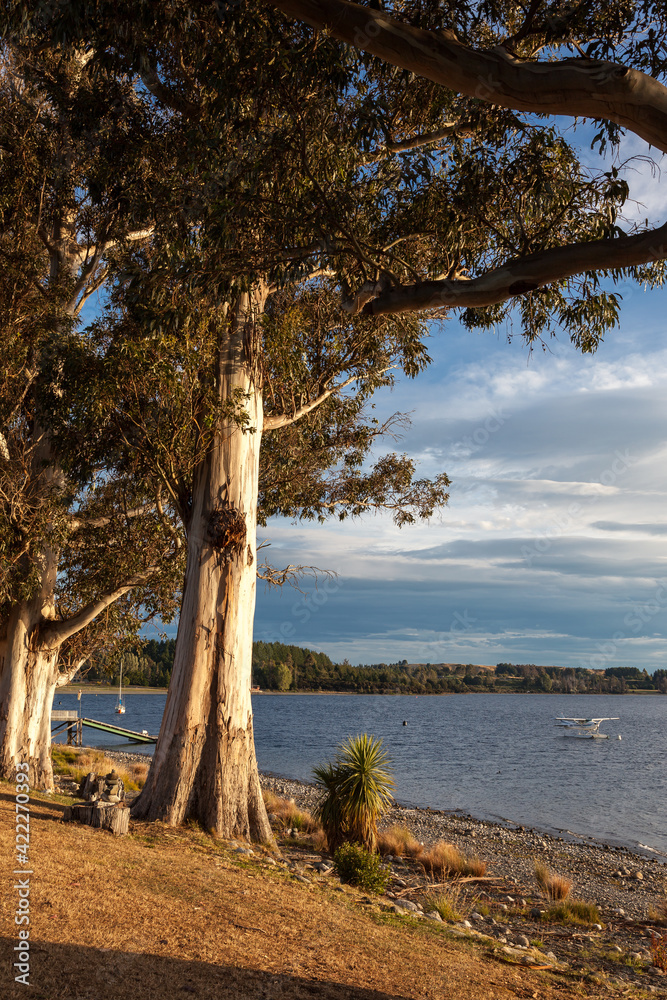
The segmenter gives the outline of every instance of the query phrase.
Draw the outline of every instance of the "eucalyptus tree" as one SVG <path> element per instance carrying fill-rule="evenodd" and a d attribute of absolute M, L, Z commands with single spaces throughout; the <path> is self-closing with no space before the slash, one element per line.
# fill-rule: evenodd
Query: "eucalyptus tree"
<path fill-rule="evenodd" d="M 177 822 L 189 817 L 228 834 L 269 838 L 256 770 L 249 700 L 254 596 L 257 577 L 275 584 L 294 579 L 299 567 L 276 568 L 259 562 L 254 528 L 273 514 L 320 519 L 390 509 L 399 525 L 430 514 L 446 500 L 447 477 L 417 480 L 413 462 L 405 456 L 384 453 L 370 468 L 366 459 L 373 442 L 399 430 L 400 420 L 381 424 L 365 417 L 364 408 L 376 386 L 392 384 L 395 364 L 414 375 L 427 361 L 415 322 L 352 320 L 340 312 L 326 287 L 284 288 L 269 295 L 256 337 L 262 343 L 256 382 L 243 384 L 243 395 L 220 391 L 216 371 L 221 345 L 216 310 L 174 285 L 169 291 L 169 316 L 153 323 L 146 314 L 152 278 L 150 268 L 143 282 L 136 273 L 130 287 L 114 286 L 109 310 L 96 326 L 97 343 L 66 347 L 62 361 L 62 385 L 72 407 L 91 410 L 91 429 L 103 443 L 118 442 L 118 470 L 162 477 L 161 509 L 177 516 L 184 532 L 188 558 L 170 689 L 154 762 L 133 814 Z M 248 423 L 249 388 L 266 414 L 262 422 Z M 236 485 L 238 453 L 253 478 Z M 227 732 L 237 710 L 244 727 Z M 187 330 L 176 334 L 183 319 Z M 226 502 L 233 489 L 233 505 Z"/>
<path fill-rule="evenodd" d="M 12 37 L 3 45 L 0 79 L 0 251 L 2 255 L 0 345 L 3 372 L 0 391 L 0 774 L 10 776 L 18 758 L 30 764 L 30 782 L 44 788 L 53 788 L 50 754 L 50 713 L 55 687 L 72 676 L 94 648 L 118 641 L 120 633 L 136 628 L 153 604 L 169 617 L 175 587 L 172 566 L 166 573 L 171 582 L 156 598 L 145 589 L 167 556 L 177 555 L 172 542 L 167 543 L 146 482 L 122 482 L 105 468 L 96 489 L 91 489 L 91 473 L 78 459 L 65 462 L 53 439 L 52 418 L 57 409 L 67 413 L 57 357 L 63 340 L 72 336 L 86 303 L 107 278 L 110 256 L 148 233 L 130 194 L 147 169 L 145 138 L 150 123 L 145 108 L 131 89 L 91 78 L 86 72 L 87 57 L 81 50 L 17 44 Z"/>
<path fill-rule="evenodd" d="M 517 113 L 519 127 L 550 122 L 559 141 L 566 148 L 563 126 L 591 119 L 596 129 L 592 144 L 602 156 L 609 147 L 617 152 L 624 137 L 631 134 L 663 153 L 667 150 L 667 90 L 665 86 L 667 9 L 657 0 L 595 0 L 585 3 L 539 0 L 523 5 L 500 0 L 461 3 L 450 0 L 401 0 L 368 6 L 343 0 L 264 0 L 268 5 L 306 23 L 321 32 L 381 60 L 384 66 L 400 72 L 406 92 L 414 87 L 414 77 L 430 81 L 464 106 L 470 103 Z M 468 264 L 466 278 L 448 276 L 435 280 L 424 271 L 409 281 L 390 280 L 351 301 L 350 307 L 375 315 L 456 307 L 475 311 L 480 322 L 497 318 L 516 302 L 526 325 L 537 331 L 561 323 L 585 350 L 594 350 L 605 329 L 617 321 L 619 298 L 600 290 L 600 278 L 628 279 L 651 287 L 662 283 L 667 252 L 667 225 L 623 226 L 617 210 L 627 195 L 627 183 L 619 179 L 618 169 L 601 162 L 592 180 L 612 188 L 607 220 L 590 221 L 572 200 L 561 175 L 552 181 L 547 192 L 539 182 L 524 197 L 514 196 L 511 164 L 502 164 L 496 179 L 489 175 L 479 187 L 479 226 L 488 228 L 487 206 L 501 187 L 509 196 L 507 224 L 501 227 L 494 255 Z M 566 226 L 545 226 L 544 198 L 558 201 Z M 465 114 L 452 117 L 450 129 L 471 131 L 470 117 Z M 473 141 L 484 137 L 479 127 L 473 127 Z M 358 273 L 355 286 L 365 288 L 364 276 Z"/>
<path fill-rule="evenodd" d="M 89 53 L 88 72 L 140 84 L 171 133 L 171 146 L 163 174 L 152 178 L 147 197 L 156 220 L 150 241 L 114 271 L 110 339 L 132 355 L 138 368 L 136 426 L 126 433 L 128 454 L 141 442 L 160 408 L 149 403 L 150 367 L 141 361 L 178 343 L 192 361 L 173 368 L 179 379 L 194 365 L 188 398 L 197 432 L 186 473 L 169 459 L 175 447 L 150 451 L 168 502 L 185 524 L 187 561 L 176 654 L 167 706 L 151 772 L 134 814 L 177 822 L 189 816 L 225 834 L 270 837 L 259 788 L 253 743 L 250 698 L 251 637 L 257 567 L 255 532 L 261 488 L 267 508 L 319 516 L 336 509 L 359 511 L 392 497 L 399 519 L 432 509 L 444 499 L 445 480 L 413 487 L 412 472 L 402 460 L 385 457 L 375 471 L 344 466 L 314 490 L 303 457 L 326 445 L 353 390 L 367 393 L 390 379 L 393 365 L 413 375 L 424 361 L 423 322 L 411 315 L 390 321 L 371 316 L 373 303 L 389 290 L 422 281 L 461 283 L 513 245 L 556 240 L 568 233 L 606 234 L 626 190 L 615 178 L 587 178 L 572 149 L 549 129 L 418 80 L 407 90 L 402 78 L 260 8 L 179 3 L 85 4 L 21 9 L 20 23 L 33 37 L 75 43 Z M 587 347 L 586 321 L 609 306 L 588 290 L 570 305 L 570 323 Z M 283 476 L 260 485 L 261 435 L 267 434 L 266 458 Z M 537 189 L 542 192 L 540 210 L 527 222 L 514 211 Z M 540 334 L 539 304 L 532 304 L 525 317 L 529 336 Z M 472 308 L 467 323 L 492 323 L 498 314 Z M 342 302 L 343 313 L 332 308 L 332 293 Z M 170 434 L 178 440 L 181 424 L 175 419 Z M 497 199 L 480 197 L 491 183 Z M 285 449 L 270 439 L 285 434 Z"/>

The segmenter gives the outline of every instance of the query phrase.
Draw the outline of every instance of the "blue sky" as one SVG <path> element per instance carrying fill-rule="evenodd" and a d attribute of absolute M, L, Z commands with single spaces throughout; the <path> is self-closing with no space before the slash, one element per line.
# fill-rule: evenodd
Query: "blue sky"
<path fill-rule="evenodd" d="M 506 329 L 487 335 L 465 332 L 454 319 L 430 341 L 431 368 L 414 382 L 405 381 L 375 400 L 381 415 L 398 410 L 412 412 L 412 424 L 396 448 L 417 458 L 421 475 L 445 470 L 453 481 L 448 508 L 430 523 L 399 529 L 385 516 L 323 526 L 274 520 L 261 535 L 271 541 L 270 561 L 314 564 L 339 573 L 336 581 L 304 594 L 258 590 L 255 638 L 305 644 L 352 663 L 394 661 L 497 663 L 501 661 L 596 667 L 634 665 L 651 670 L 667 666 L 667 393 L 667 290 L 647 292 L 629 284 L 620 287 L 624 300 L 620 327 L 610 331 L 595 356 L 582 356 L 563 339 L 529 355 L 519 336 L 508 344 Z M 659 220 L 665 187 L 647 165 L 636 161 L 627 169 L 633 195 L 641 204 L 628 206 L 629 218 Z M 625 142 L 622 156 L 643 151 L 635 139 Z"/>

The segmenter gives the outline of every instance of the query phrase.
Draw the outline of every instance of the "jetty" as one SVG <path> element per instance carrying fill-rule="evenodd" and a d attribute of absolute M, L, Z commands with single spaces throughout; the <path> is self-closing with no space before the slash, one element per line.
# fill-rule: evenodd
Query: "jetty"
<path fill-rule="evenodd" d="M 120 737 L 131 743 L 146 744 L 153 744 L 157 743 L 157 737 L 144 732 L 140 733 L 112 723 L 108 723 L 78 716 L 78 712 L 74 710 L 52 710 L 51 715 L 52 728 L 54 722 L 61 723 L 52 730 L 52 736 L 67 727 L 67 744 L 72 745 L 82 746 L 82 729 L 86 727 Z"/>

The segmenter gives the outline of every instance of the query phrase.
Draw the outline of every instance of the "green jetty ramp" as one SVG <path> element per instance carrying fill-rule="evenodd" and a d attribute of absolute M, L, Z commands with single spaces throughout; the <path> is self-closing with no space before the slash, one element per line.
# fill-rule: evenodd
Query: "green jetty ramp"
<path fill-rule="evenodd" d="M 155 744 L 157 740 L 157 736 L 152 736 L 145 733 L 138 733 L 116 725 L 85 718 L 81 718 L 82 725 L 100 731 L 119 736 L 124 738 L 129 742 L 145 744 Z"/>

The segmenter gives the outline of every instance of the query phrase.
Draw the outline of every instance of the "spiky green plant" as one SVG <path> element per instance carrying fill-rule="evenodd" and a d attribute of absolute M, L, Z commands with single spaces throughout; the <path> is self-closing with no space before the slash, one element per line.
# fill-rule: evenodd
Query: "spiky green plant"
<path fill-rule="evenodd" d="M 329 763 L 314 768 L 313 773 L 316 783 L 324 794 L 316 810 L 316 816 L 323 828 L 326 836 L 329 850 L 333 853 L 346 839 L 346 825 L 341 802 L 338 793 L 338 788 L 340 781 L 339 767 Z"/>
<path fill-rule="evenodd" d="M 366 734 L 351 737 L 340 746 L 334 762 L 314 768 L 315 781 L 325 793 L 319 807 L 318 816 L 326 832 L 331 851 L 345 841 L 360 843 L 371 851 L 375 851 L 377 835 L 377 822 L 392 802 L 391 790 L 395 784 L 387 767 L 388 757 L 382 746 L 382 741 Z"/>

